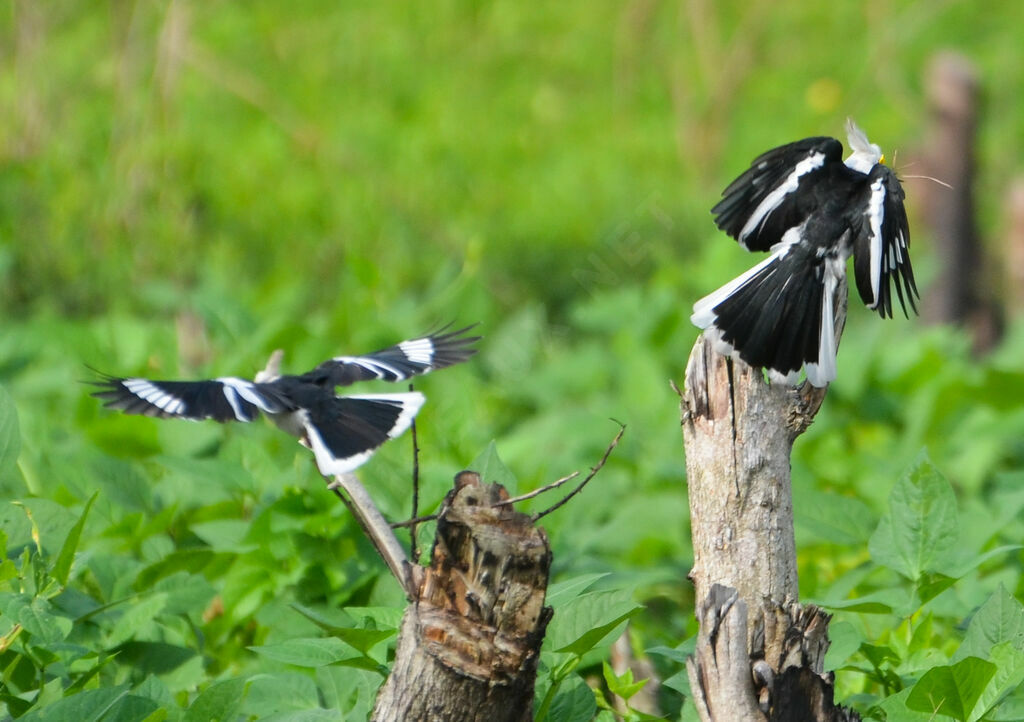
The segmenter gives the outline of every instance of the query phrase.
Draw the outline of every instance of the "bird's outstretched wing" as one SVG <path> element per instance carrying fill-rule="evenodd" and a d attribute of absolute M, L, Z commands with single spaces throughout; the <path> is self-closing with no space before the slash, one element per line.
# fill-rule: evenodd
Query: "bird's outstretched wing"
<path fill-rule="evenodd" d="M 320 473 L 329 476 L 349 472 L 361 465 L 386 441 L 398 436 L 408 429 L 426 398 L 418 392 L 407 393 L 351 396 L 325 398 L 320 402 L 300 411 L 305 431 L 305 441 L 314 453 Z"/>
<path fill-rule="evenodd" d="M 907 304 L 916 313 L 915 299 L 919 297 L 909 255 L 909 227 L 903 200 L 905 195 L 900 182 L 895 173 L 885 165 L 876 165 L 869 174 L 864 197 L 860 199 L 865 209 L 862 226 L 854 242 L 856 284 L 861 298 L 870 309 L 877 310 L 882 317 L 892 317 L 892 299 L 890 279 L 905 315 L 907 315 Z"/>
<path fill-rule="evenodd" d="M 781 241 L 783 236 L 789 229 L 800 225 L 817 201 L 813 193 L 806 190 L 814 182 L 814 177 L 821 174 L 832 164 L 842 165 L 842 145 L 838 140 L 828 137 L 812 137 L 772 149 L 755 159 L 749 168 L 723 191 L 723 198 L 712 209 L 717 226 L 739 242 L 747 250 L 767 251 Z"/>
<path fill-rule="evenodd" d="M 137 414 L 160 418 L 213 419 L 220 422 L 233 421 L 249 422 L 258 417 L 260 410 L 270 413 L 279 413 L 287 409 L 287 404 L 270 384 L 260 384 L 232 377 L 195 381 L 168 381 L 104 376 L 100 381 L 91 382 L 100 388 L 91 395 L 103 400 L 108 408 L 117 409 L 129 414 Z"/>
<path fill-rule="evenodd" d="M 456 364 L 466 360 L 478 350 L 471 346 L 481 337 L 465 335 L 475 326 L 468 326 L 458 330 L 444 333 L 445 329 L 423 337 L 405 341 L 390 347 L 363 356 L 339 356 L 324 362 L 299 378 L 332 387 L 349 385 L 356 382 L 377 379 L 392 382 L 402 381 L 411 377 Z"/>

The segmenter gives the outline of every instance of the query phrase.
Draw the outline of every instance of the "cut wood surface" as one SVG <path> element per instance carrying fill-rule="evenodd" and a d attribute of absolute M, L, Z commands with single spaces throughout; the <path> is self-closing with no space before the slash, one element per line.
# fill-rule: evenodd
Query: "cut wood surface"
<path fill-rule="evenodd" d="M 552 612 L 544 604 L 551 558 L 547 537 L 529 516 L 499 503 L 509 498 L 502 486 L 482 483 L 478 473 L 460 472 L 440 511 L 430 566 L 420 576 L 401 626 L 393 670 L 378 695 L 372 719 L 378 722 L 406 720 L 524 721 L 532 719 L 534 686 L 541 643 Z"/>

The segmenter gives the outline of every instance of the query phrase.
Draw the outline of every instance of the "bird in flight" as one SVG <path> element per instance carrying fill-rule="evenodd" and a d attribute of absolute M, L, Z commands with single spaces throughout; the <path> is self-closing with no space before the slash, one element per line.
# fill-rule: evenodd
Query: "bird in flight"
<path fill-rule="evenodd" d="M 442 330 L 362 356 L 340 356 L 329 359 L 306 373 L 263 379 L 259 373 L 254 381 L 233 377 L 191 381 L 171 381 L 105 376 L 91 383 L 100 388 L 92 394 L 104 401 L 106 407 L 133 414 L 164 418 L 251 422 L 263 411 L 281 429 L 295 436 L 314 453 L 319 470 L 325 477 L 349 472 L 366 462 L 379 446 L 407 430 L 426 399 L 420 392 L 336 396 L 335 387 L 371 380 L 398 382 L 464 361 L 477 351 L 472 345 L 481 337 L 467 335 L 473 325 L 454 331 Z"/>
<path fill-rule="evenodd" d="M 795 384 L 803 367 L 808 381 L 818 388 L 836 378 L 837 341 L 834 331 L 833 294 L 852 253 L 856 285 L 864 304 L 884 317 L 892 317 L 892 288 L 907 315 L 907 304 L 916 313 L 915 299 L 918 295 L 908 250 L 910 238 L 902 185 L 894 172 L 885 165 L 882 152 L 851 119 L 847 121 L 847 135 L 852 154 L 843 162 L 843 144 L 831 137 L 811 137 L 767 151 L 723 191 L 723 198 L 712 208 L 716 225 L 747 249 L 771 253 L 768 258 L 696 303 L 691 318 L 720 352 L 766 370 L 773 381 Z"/>

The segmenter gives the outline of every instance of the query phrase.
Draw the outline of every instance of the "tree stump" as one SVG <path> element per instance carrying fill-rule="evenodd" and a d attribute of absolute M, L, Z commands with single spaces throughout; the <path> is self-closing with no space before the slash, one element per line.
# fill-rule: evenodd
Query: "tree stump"
<path fill-rule="evenodd" d="M 379 692 L 372 719 L 378 722 L 406 720 L 525 722 L 532 719 L 535 678 L 541 643 L 552 612 L 544 603 L 552 554 L 545 533 L 526 515 L 499 503 L 508 498 L 505 489 L 495 484 L 482 484 L 478 473 L 465 471 L 456 476 L 454 489 L 447 495 L 439 515 L 431 563 L 416 579 L 413 597 L 402 621 L 392 673 Z"/>
<path fill-rule="evenodd" d="M 794 440 L 811 424 L 827 392 L 806 384 L 797 388 L 765 382 L 762 370 L 717 354 L 702 334 L 691 351 L 682 401 L 682 418 L 695 564 L 689 575 L 695 586 L 700 631 L 694 656 L 687 665 L 696 707 L 703 722 L 762 722 L 766 720 L 851 721 L 858 716 L 833 706 L 831 677 L 823 673 L 829 615 L 814 606 L 800 607 L 798 592 L 789 458 Z M 836 338 L 840 338 L 846 315 L 847 287 L 845 281 L 836 288 Z"/>

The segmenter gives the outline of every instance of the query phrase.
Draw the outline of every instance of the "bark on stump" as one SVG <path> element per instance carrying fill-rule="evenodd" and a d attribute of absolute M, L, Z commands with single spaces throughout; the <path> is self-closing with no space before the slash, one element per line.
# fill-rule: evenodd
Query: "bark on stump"
<path fill-rule="evenodd" d="M 514 511 L 510 505 L 494 506 L 509 497 L 503 488 L 495 484 L 483 485 L 475 472 L 461 472 L 441 508 L 430 566 L 416 580 L 415 595 L 402 620 L 393 671 L 379 692 L 372 719 L 378 722 L 408 720 L 523 722 L 532 719 L 535 676 L 540 648 L 552 611 L 544 605 L 551 555 L 546 535 L 527 515 Z"/>
<path fill-rule="evenodd" d="M 825 389 L 766 384 L 761 370 L 719 355 L 703 335 L 698 338 L 689 359 L 682 402 L 682 419 L 695 562 L 690 577 L 695 586 L 700 629 L 694 657 L 688 663 L 691 691 L 703 722 L 740 722 L 772 720 L 857 720 L 857 715 L 833 706 L 831 677 L 823 673 L 829 615 L 812 605 L 800 607 L 798 593 L 790 475 L 790 454 L 794 440 L 809 426 L 824 399 Z M 836 288 L 836 338 L 840 337 L 845 321 L 847 290 L 845 281 Z"/>

